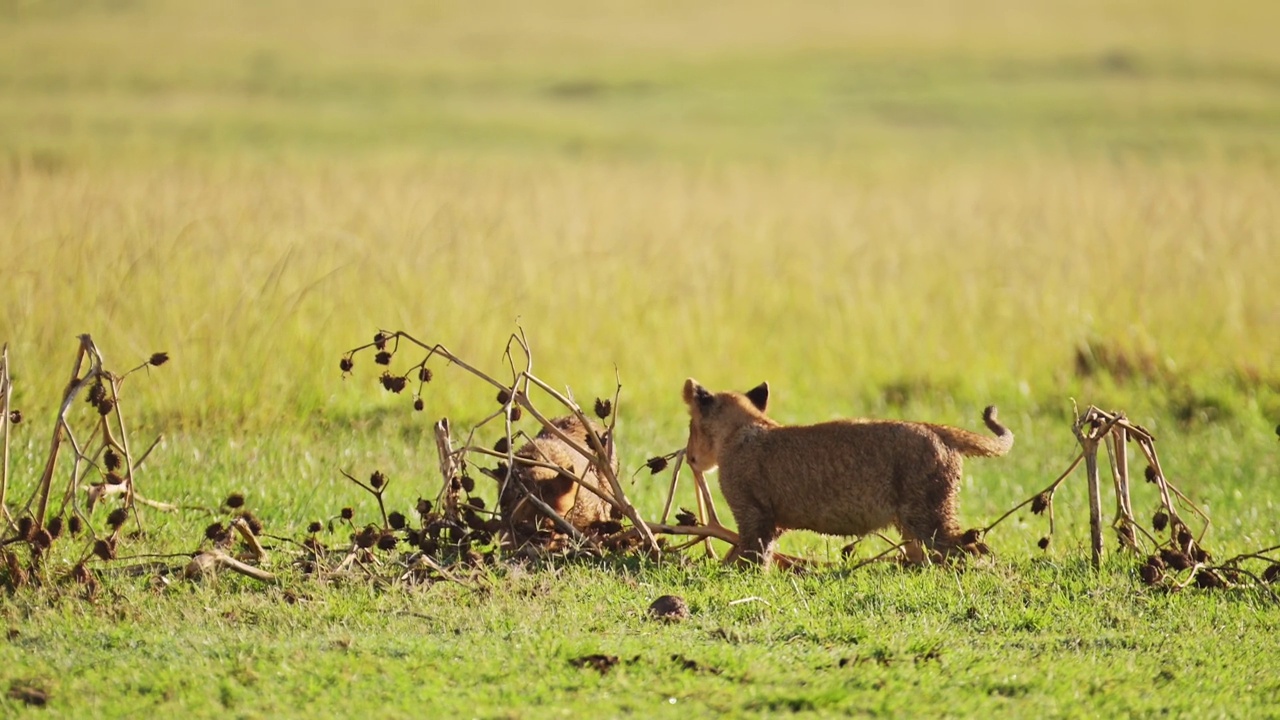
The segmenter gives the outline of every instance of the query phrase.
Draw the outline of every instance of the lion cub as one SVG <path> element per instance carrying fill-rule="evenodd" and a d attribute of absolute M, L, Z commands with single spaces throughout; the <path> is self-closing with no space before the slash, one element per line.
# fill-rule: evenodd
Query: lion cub
<path fill-rule="evenodd" d="M 899 529 L 905 540 L 920 542 L 945 554 L 964 545 L 954 512 L 964 456 L 1002 456 L 1011 450 L 1014 434 L 998 422 L 995 406 L 985 408 L 984 419 L 994 438 L 943 425 L 887 420 L 840 420 L 805 426 L 782 426 L 765 415 L 770 390 L 766 382 L 743 394 L 731 392 L 712 393 L 690 377 L 684 385 L 683 396 L 692 418 L 685 458 L 696 471 L 720 468 L 721 489 L 738 525 L 740 544 L 726 561 L 738 557 L 749 562 L 768 564 L 776 539 L 783 529 L 805 529 L 831 535 L 862 535 L 893 525 Z"/>
<path fill-rule="evenodd" d="M 613 507 L 596 494 L 581 488 L 573 478 L 578 477 L 607 496 L 613 497 L 607 481 L 592 467 L 587 457 L 572 448 L 545 427 L 534 438 L 516 451 L 516 456 L 560 467 L 559 471 L 543 467 L 517 463 L 510 483 L 501 494 L 499 505 L 503 516 L 514 523 L 535 522 L 541 517 L 531 503 L 521 502 L 527 493 L 532 493 L 551 507 L 577 529 L 584 532 L 591 524 L 612 519 Z M 583 446 L 588 446 L 586 429 L 575 416 L 553 418 L 550 423 Z M 617 471 L 616 453 L 610 458 L 613 469 Z M 604 429 L 593 425 L 598 435 Z"/>

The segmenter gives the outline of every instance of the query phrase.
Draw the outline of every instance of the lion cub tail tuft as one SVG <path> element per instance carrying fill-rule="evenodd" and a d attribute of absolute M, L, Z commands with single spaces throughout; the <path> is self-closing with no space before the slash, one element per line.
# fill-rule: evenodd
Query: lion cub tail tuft
<path fill-rule="evenodd" d="M 998 421 L 997 406 L 991 405 L 984 410 L 984 421 L 995 437 L 980 435 L 966 430 L 945 426 L 935 426 L 935 430 L 947 446 L 967 456 L 976 457 L 993 457 L 1006 455 L 1012 448 L 1014 443 L 1014 434 Z"/>

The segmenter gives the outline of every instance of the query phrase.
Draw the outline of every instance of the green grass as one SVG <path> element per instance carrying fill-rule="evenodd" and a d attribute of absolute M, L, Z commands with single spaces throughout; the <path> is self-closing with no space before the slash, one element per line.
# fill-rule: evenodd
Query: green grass
<path fill-rule="evenodd" d="M 1215 521 L 1206 544 L 1221 557 L 1277 543 L 1280 397 L 1279 136 L 1280 6 L 1260 0 L 1011 2 L 778 3 L 396 2 L 361 9 L 342 3 L 0 0 L 0 341 L 8 342 L 23 423 L 14 438 L 12 510 L 37 478 L 78 332 L 91 332 L 115 369 L 168 349 L 174 361 L 126 384 L 134 443 L 167 436 L 145 468 L 140 490 L 154 498 L 210 508 L 240 490 L 272 532 L 293 537 L 346 504 L 368 519 L 375 508 L 337 473 L 387 471 L 395 507 L 436 491 L 429 421 L 473 422 L 492 409 L 492 392 L 442 367 L 420 414 L 378 388 L 368 359 L 342 380 L 337 359 L 380 328 L 405 329 L 499 373 L 503 343 L 519 322 L 530 334 L 539 375 L 587 400 L 624 383 L 619 445 L 627 470 L 685 440 L 678 388 L 689 374 L 718 389 L 772 382 L 776 417 L 791 423 L 870 414 L 977 426 L 981 407 L 994 401 L 1019 438 L 1011 457 L 968 464 L 960 514 L 970 526 L 991 518 L 1046 484 L 1074 457 L 1069 400 L 1123 410 L 1156 432 L 1166 471 Z M 164 707 L 201 715 L 465 714 L 482 716 L 770 714 L 1264 716 L 1279 698 L 1266 661 L 1275 654 L 1276 605 L 1261 591 L 1157 593 L 1139 585 L 1126 562 L 1086 571 L 1083 487 L 1075 480 L 1060 494 L 1060 530 L 1047 554 L 1035 549 L 1044 520 L 1015 516 L 991 537 L 998 558 L 963 570 L 823 569 L 805 576 L 741 574 L 702 564 L 572 564 L 494 572 L 484 593 L 445 584 L 414 592 L 319 587 L 297 576 L 270 590 L 230 577 L 155 591 L 144 579 L 108 574 L 96 604 L 61 586 L 3 595 L 0 614 L 17 635 L 0 645 L 0 686 L 27 679 L 51 690 L 53 714 L 115 716 Z M 209 515 L 189 509 L 175 515 L 146 514 L 147 536 L 127 542 L 125 554 L 194 551 Z M 688 597 L 695 615 L 683 625 L 654 625 L 641 616 L 650 599 L 671 591 Z M 785 550 L 835 561 L 841 541 L 799 533 L 784 538 Z M 660 510 L 663 487 L 642 473 L 629 490 L 647 516 Z M 604 677 L 567 661 L 597 651 L 625 661 Z M 1144 516 L 1156 502 L 1145 484 L 1134 500 Z M 51 579 L 65 572 L 69 546 L 50 564 Z M 719 672 L 681 669 L 673 653 Z"/>
<path fill-rule="evenodd" d="M 225 579 L 206 587 L 177 586 L 159 594 L 137 587 L 125 587 L 115 603 L 95 605 L 40 595 L 22 597 L 6 613 L 40 617 L 8 621 L 22 633 L 0 647 L 9 675 L 33 679 L 52 691 L 54 714 L 111 716 L 153 711 L 246 716 L 344 716 L 373 710 L 390 717 L 461 713 L 481 717 L 756 715 L 801 712 L 820 715 L 1133 715 L 1260 716 L 1272 711 L 1280 690 L 1266 660 L 1274 652 L 1275 604 L 1253 593 L 1165 595 L 1144 590 L 1117 565 L 1097 576 L 1079 561 L 1022 560 L 958 570 L 828 572 L 802 577 L 746 574 L 703 565 L 630 568 L 577 565 L 498 572 L 491 591 L 472 592 L 447 584 L 412 593 L 372 593 L 363 587 L 327 588 L 296 585 L 297 600 Z M 657 624 L 643 613 L 652 598 L 672 591 L 688 598 L 693 618 L 679 625 Z M 621 661 L 607 675 L 572 666 L 570 660 L 599 652 Z"/>

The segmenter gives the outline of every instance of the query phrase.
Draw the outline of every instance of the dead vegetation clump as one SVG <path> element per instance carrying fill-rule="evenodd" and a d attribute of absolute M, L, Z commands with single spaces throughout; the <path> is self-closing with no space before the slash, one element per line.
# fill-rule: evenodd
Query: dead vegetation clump
<path fill-rule="evenodd" d="M 11 428 L 24 420 L 22 412 L 11 407 L 13 385 L 7 344 L 0 355 L 0 438 L 4 456 L 0 464 L 0 506 L 5 530 L 0 545 L 0 583 L 11 590 L 27 585 L 66 581 L 82 588 L 87 598 L 95 598 L 98 588 L 97 566 L 117 558 L 123 541 L 144 533 L 140 507 L 172 511 L 173 506 L 143 497 L 138 488 L 138 470 L 161 438 L 157 437 L 141 454 L 133 451 L 121 393 L 125 383 L 135 373 L 165 364 L 170 357 L 159 351 L 123 374 L 108 370 L 102 354 L 87 333 L 78 337 L 78 351 L 54 421 L 44 468 L 27 500 L 11 513 L 7 498 L 12 486 L 9 468 Z M 70 571 L 61 577 L 52 577 L 44 561 L 56 544 L 80 543 L 81 548 L 74 556 Z M 94 514 L 97 507 L 111 505 L 111 509 Z"/>
<path fill-rule="evenodd" d="M 160 440 L 159 436 L 141 453 L 132 452 L 121 396 L 122 383 L 137 371 L 165 364 L 169 356 L 158 352 L 125 374 L 108 371 L 94 342 L 85 334 L 55 421 L 45 468 L 28 499 L 9 512 L 8 436 L 23 414 L 12 407 L 7 347 L 0 360 L 0 432 L 5 447 L 0 502 L 5 531 L 0 543 L 0 583 L 11 590 L 32 584 L 67 583 L 95 599 L 104 572 L 148 577 L 159 588 L 180 577 L 199 581 L 224 570 L 268 584 L 294 574 L 324 582 L 368 582 L 381 587 L 404 587 L 448 581 L 483 590 L 493 563 L 557 555 L 597 557 L 633 553 L 653 560 L 699 549 L 717 558 L 712 539 L 735 545 L 739 535 L 721 524 L 706 479 L 694 470 L 694 509 L 674 507 L 684 459 L 684 449 L 651 458 L 643 466 L 652 475 L 672 473 L 660 520 L 646 521 L 628 498 L 620 480 L 615 441 L 621 383 L 610 398 L 595 398 L 590 418 L 568 390 L 559 391 L 532 373 L 532 356 L 522 331 L 511 336 L 504 357 L 509 375 L 502 380 L 465 362 L 441 345 L 422 342 L 402 332 L 378 332 L 372 342 L 343 354 L 338 367 L 345 377 L 356 372 L 359 358 L 371 355 L 383 391 L 409 395 L 414 413 L 427 409 L 427 387 L 447 368 L 456 368 L 495 388 L 496 409 L 457 436 L 445 417 L 432 424 L 441 480 L 436 491 L 422 493 L 412 508 L 388 508 L 386 493 L 395 480 L 378 470 L 339 473 L 375 501 L 377 514 L 361 518 L 351 506 L 310 522 L 300 537 L 269 534 L 242 493 L 227 496 L 189 553 L 163 556 L 124 556 L 121 547 L 144 531 L 140 509 L 172 511 L 178 507 L 143 497 L 138 488 L 139 468 Z M 1054 497 L 1064 480 L 1083 462 L 1090 493 L 1090 543 L 1095 565 L 1101 563 L 1104 529 L 1099 451 L 1106 452 L 1117 506 L 1110 526 L 1122 550 L 1141 560 L 1136 573 L 1143 584 L 1168 590 L 1259 587 L 1275 598 L 1269 586 L 1280 579 L 1280 546 L 1217 561 L 1202 545 L 1210 519 L 1165 477 L 1151 433 L 1120 414 L 1091 407 L 1078 414 L 1072 428 L 1082 450 L 1060 477 L 985 527 L 966 530 L 962 542 L 977 545 L 1003 520 L 1024 506 L 1050 520 L 1039 547 L 1048 549 L 1055 530 Z M 1148 521 L 1132 511 L 1129 456 L 1132 447 L 1146 464 L 1142 475 L 1159 497 Z M 69 572 L 54 578 L 43 560 L 55 543 L 80 542 Z M 647 610 L 650 617 L 676 621 L 688 617 L 688 608 L 679 597 L 663 596 Z M 903 542 L 853 566 L 885 561 L 920 564 Z M 778 555 L 776 564 L 791 569 L 810 567 L 806 560 Z M 532 437 L 517 426 L 526 416 L 541 427 Z M 498 442 L 481 443 L 480 435 L 498 427 Z M 851 556 L 864 537 L 844 549 Z M 407 367 L 395 369 L 407 354 Z"/>

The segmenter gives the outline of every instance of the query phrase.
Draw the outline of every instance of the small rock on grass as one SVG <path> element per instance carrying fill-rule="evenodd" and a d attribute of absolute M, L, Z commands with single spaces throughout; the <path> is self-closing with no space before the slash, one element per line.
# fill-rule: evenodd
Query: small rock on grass
<path fill-rule="evenodd" d="M 665 595 L 658 598 L 648 607 L 648 614 L 654 619 L 672 622 L 678 622 L 689 618 L 690 614 L 688 606 L 685 600 L 679 596 L 673 595 Z"/>

